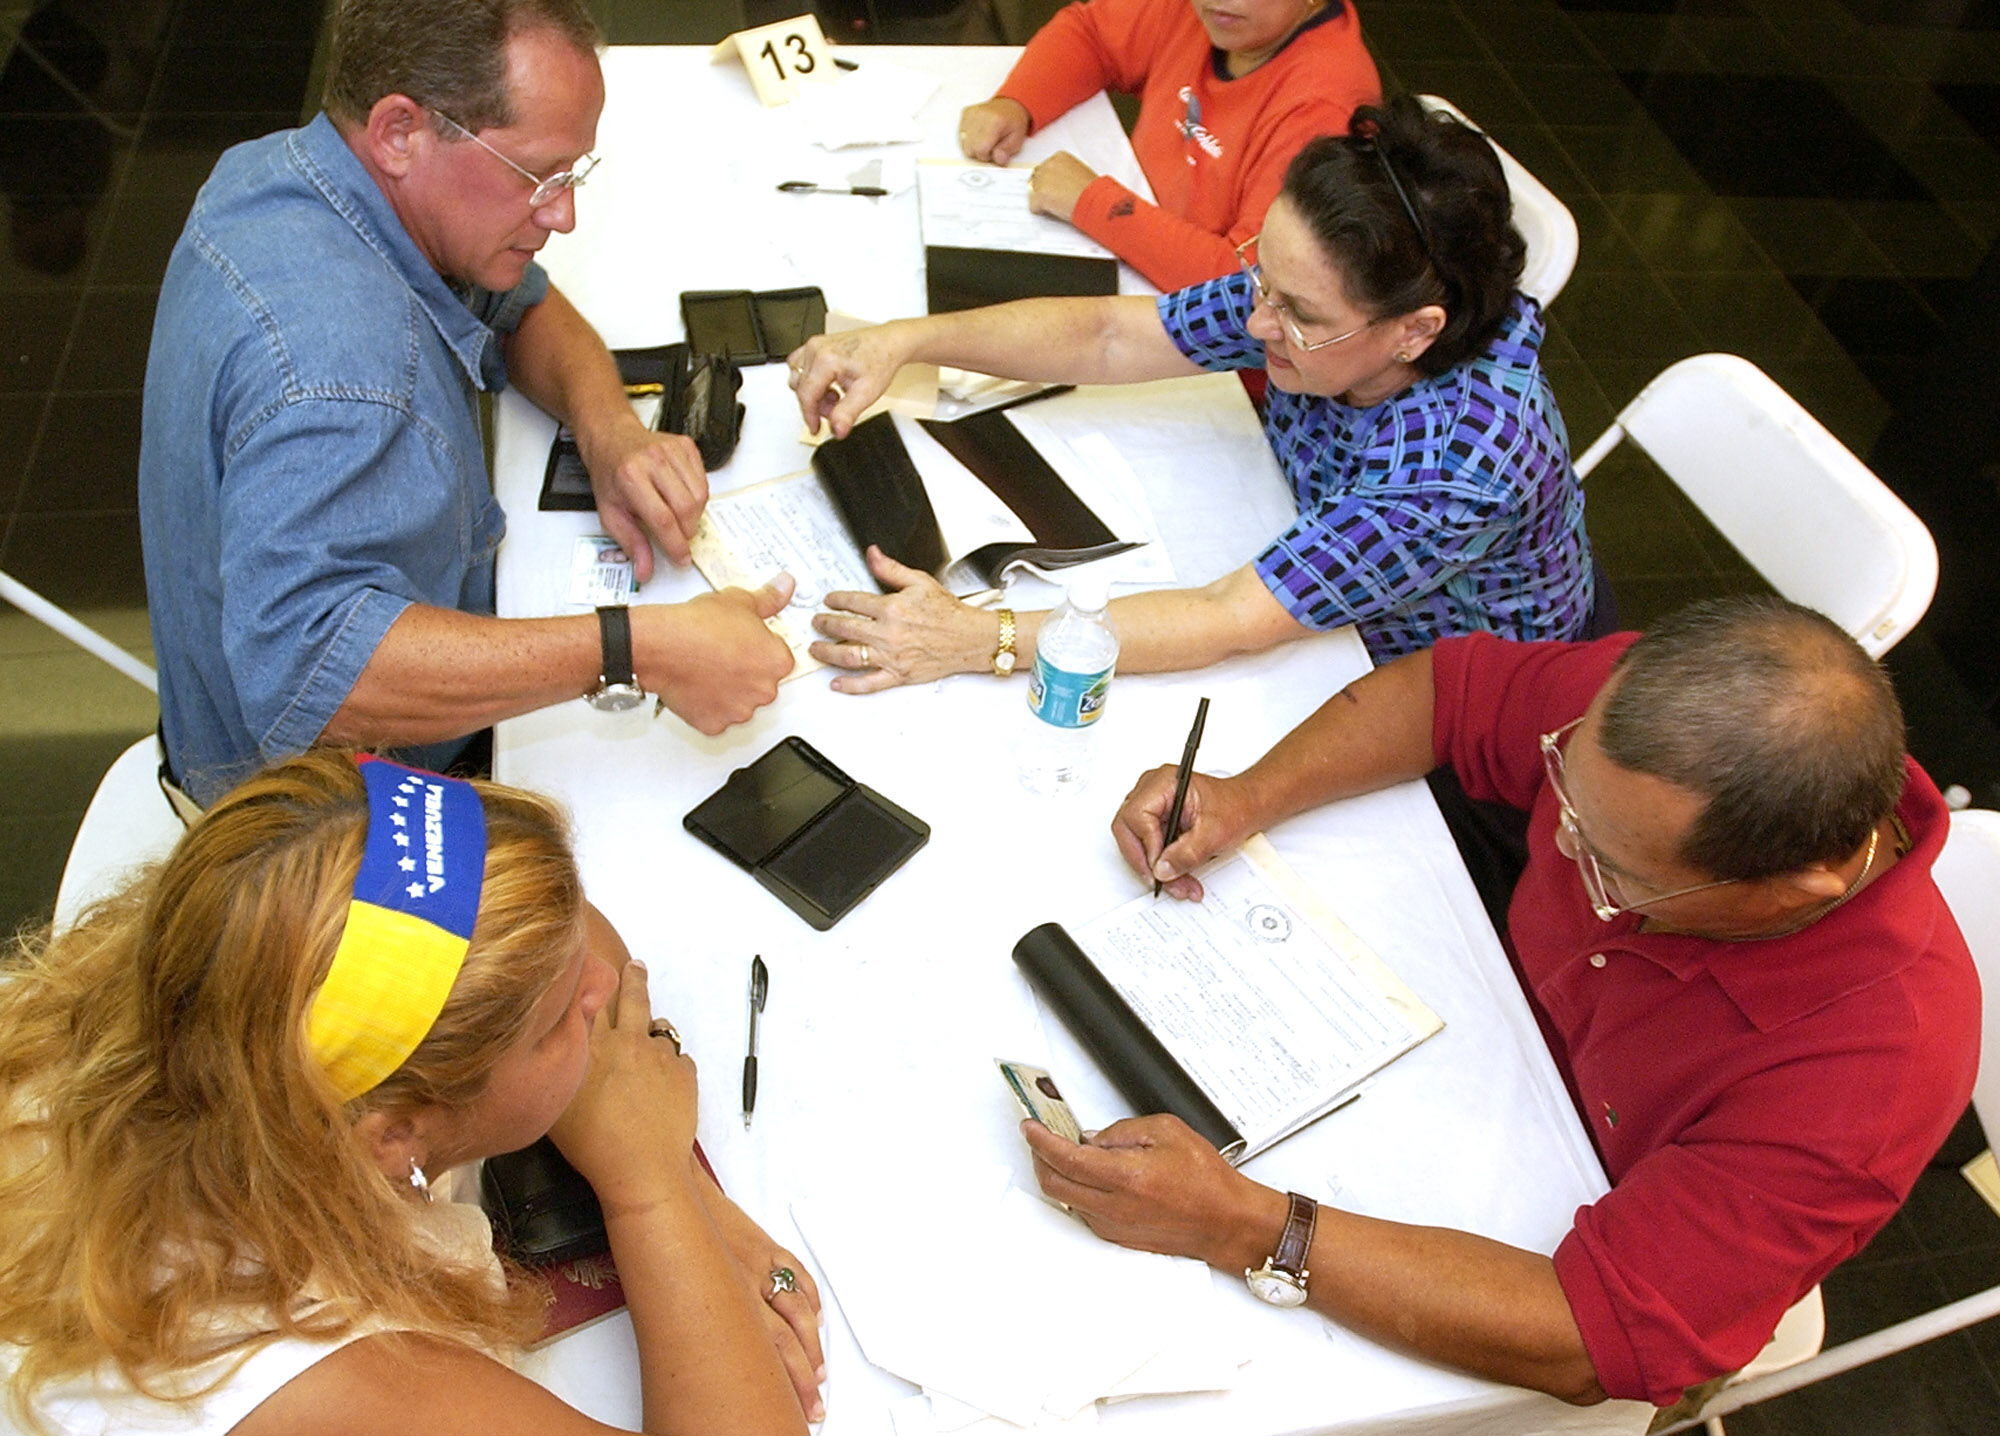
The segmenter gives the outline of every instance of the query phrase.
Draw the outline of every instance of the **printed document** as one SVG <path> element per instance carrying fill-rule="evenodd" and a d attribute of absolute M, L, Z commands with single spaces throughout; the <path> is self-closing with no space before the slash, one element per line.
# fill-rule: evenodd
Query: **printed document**
<path fill-rule="evenodd" d="M 923 241 L 930 246 L 1105 258 L 1115 258 L 1107 249 L 1066 222 L 1032 212 L 1028 205 L 1031 167 L 1005 168 L 980 163 L 924 160 L 915 167 Z"/>

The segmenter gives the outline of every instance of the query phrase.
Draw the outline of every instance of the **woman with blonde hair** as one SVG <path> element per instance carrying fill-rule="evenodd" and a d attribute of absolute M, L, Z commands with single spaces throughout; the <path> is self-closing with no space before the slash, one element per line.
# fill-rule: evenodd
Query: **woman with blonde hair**
<path fill-rule="evenodd" d="M 584 897 L 561 814 L 545 800 L 497 785 L 447 779 L 383 761 L 318 750 L 265 771 L 217 803 L 162 864 L 65 933 L 23 939 L 0 980 L 0 1367 L 12 1418 L 28 1430 L 274 1433 L 604 1432 L 503 1361 L 538 1325 L 542 1292 L 518 1271 L 506 1282 L 477 1209 L 429 1198 L 429 1175 L 551 1135 L 599 1196 L 637 1341 L 646 1432 L 795 1432 L 818 1413 L 817 1295 L 804 1273 L 765 1294 L 766 1270 L 796 1265 L 719 1192 L 694 1161 L 695 1073 L 669 1024 L 651 1020 L 645 972 Z"/>

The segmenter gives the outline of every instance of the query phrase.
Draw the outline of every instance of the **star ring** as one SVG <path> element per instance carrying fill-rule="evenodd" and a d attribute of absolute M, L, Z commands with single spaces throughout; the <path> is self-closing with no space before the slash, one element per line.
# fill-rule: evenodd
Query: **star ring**
<path fill-rule="evenodd" d="M 798 1291 L 797 1275 L 790 1267 L 780 1267 L 770 1271 L 771 1289 L 766 1295 L 767 1301 L 774 1301 L 779 1294 Z"/>
<path fill-rule="evenodd" d="M 665 1019 L 653 1019 L 648 1028 L 648 1036 L 655 1038 L 665 1038 L 672 1041 L 678 1054 L 682 1049 L 682 1043 L 679 1035 L 672 1023 Z"/>

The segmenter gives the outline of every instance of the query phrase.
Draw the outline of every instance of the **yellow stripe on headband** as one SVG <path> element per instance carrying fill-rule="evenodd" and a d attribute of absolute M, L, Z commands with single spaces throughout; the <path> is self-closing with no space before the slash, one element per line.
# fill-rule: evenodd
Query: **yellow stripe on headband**
<path fill-rule="evenodd" d="M 366 756 L 359 760 L 369 803 L 368 829 L 344 928 L 326 977 L 311 1001 L 305 1029 L 309 1047 L 344 1103 L 371 1090 L 408 1060 L 433 1027 L 463 966 L 477 914 L 485 860 L 484 812 L 476 791 L 467 783 Z"/>
<path fill-rule="evenodd" d="M 312 1003 L 307 1029 L 309 1044 L 344 1102 L 371 1090 L 406 1061 L 434 1025 L 462 965 L 470 943 L 418 917 L 357 900 L 350 903 L 347 922 L 329 974 Z"/>

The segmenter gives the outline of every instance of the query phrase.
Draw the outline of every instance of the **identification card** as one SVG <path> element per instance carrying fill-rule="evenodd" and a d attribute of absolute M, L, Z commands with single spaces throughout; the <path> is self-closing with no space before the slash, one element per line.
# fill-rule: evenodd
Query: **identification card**
<path fill-rule="evenodd" d="M 1071 1141 L 1081 1143 L 1083 1139 L 1079 1123 L 1048 1072 L 1036 1066 L 1002 1059 L 996 1059 L 1003 1078 L 1026 1117 L 1034 1119 L 1057 1135 Z"/>
<path fill-rule="evenodd" d="M 573 605 L 589 608 L 627 605 L 636 589 L 631 560 L 619 544 L 606 534 L 578 536 L 573 545 L 569 602 Z"/>

